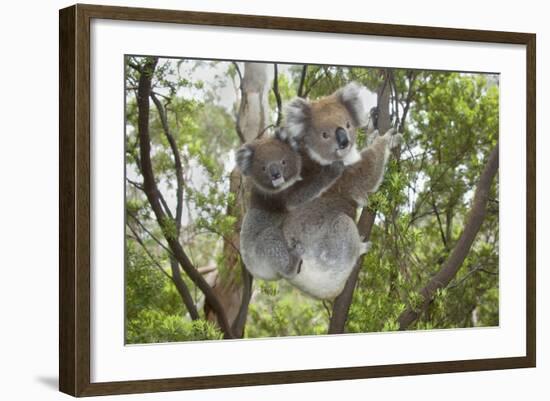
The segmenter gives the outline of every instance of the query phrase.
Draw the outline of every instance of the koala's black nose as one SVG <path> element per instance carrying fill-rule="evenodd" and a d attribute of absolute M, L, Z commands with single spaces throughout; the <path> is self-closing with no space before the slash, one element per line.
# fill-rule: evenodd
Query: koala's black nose
<path fill-rule="evenodd" d="M 274 164 L 270 164 L 272 165 L 269 165 L 269 172 L 271 176 L 272 179 L 279 179 L 281 176 L 281 172 L 278 166 Z"/>
<path fill-rule="evenodd" d="M 349 139 L 347 131 L 343 128 L 339 126 L 336 130 L 336 138 L 338 145 L 339 149 L 346 149 L 349 144 Z"/>

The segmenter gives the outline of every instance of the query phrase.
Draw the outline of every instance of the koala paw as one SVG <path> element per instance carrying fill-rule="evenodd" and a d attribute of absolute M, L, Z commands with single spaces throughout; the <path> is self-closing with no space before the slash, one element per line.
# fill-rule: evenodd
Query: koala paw
<path fill-rule="evenodd" d="M 390 128 L 384 135 L 382 138 L 386 140 L 387 145 L 389 149 L 392 149 L 397 147 L 402 143 L 403 139 L 403 138 L 402 134 L 396 132 L 398 131 L 394 128 Z"/>
<path fill-rule="evenodd" d="M 328 167 L 328 172 L 331 177 L 338 177 L 341 175 L 345 168 L 344 162 L 340 160 L 331 163 Z"/>
<path fill-rule="evenodd" d="M 396 134 L 390 137 L 389 148 L 392 149 L 397 147 L 403 142 L 403 138 L 402 134 Z"/>
<path fill-rule="evenodd" d="M 305 249 L 302 243 L 293 237 L 290 241 L 289 251 L 290 253 L 294 253 L 300 257 L 305 253 Z"/>
<path fill-rule="evenodd" d="M 295 277 L 301 271 L 302 261 L 301 253 L 299 253 L 295 248 L 289 251 L 289 263 L 280 273 L 281 276 L 286 279 L 291 279 Z M 301 248 L 301 243 L 300 246 Z"/>
<path fill-rule="evenodd" d="M 361 250 L 361 254 L 366 254 L 370 249 L 372 245 L 371 241 L 361 242 L 362 247 Z"/>
<path fill-rule="evenodd" d="M 397 131 L 396 130 L 395 128 L 390 128 L 384 135 L 384 137 L 389 138 L 395 135 Z"/>
<path fill-rule="evenodd" d="M 368 134 L 367 136 L 366 145 L 369 146 L 374 142 L 377 137 L 379 137 L 379 132 L 377 129 Z"/>

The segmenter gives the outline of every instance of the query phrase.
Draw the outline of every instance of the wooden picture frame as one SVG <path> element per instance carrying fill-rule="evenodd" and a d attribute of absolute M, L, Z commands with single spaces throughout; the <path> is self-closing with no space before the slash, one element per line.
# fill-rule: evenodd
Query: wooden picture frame
<path fill-rule="evenodd" d="M 60 136 L 59 145 L 60 158 L 59 173 L 59 220 L 60 228 L 59 243 L 60 267 L 59 318 L 59 390 L 74 396 L 87 396 L 275 384 L 397 376 L 534 367 L 536 360 L 536 288 L 535 267 L 536 225 L 535 149 L 536 93 L 536 38 L 534 34 L 337 21 L 181 11 L 85 5 L 80 4 L 60 10 L 59 21 L 60 32 L 59 105 Z M 349 34 L 457 41 L 485 42 L 524 45 L 526 49 L 527 93 L 526 143 L 527 147 L 526 240 L 526 355 L 522 357 L 511 357 L 389 365 L 272 372 L 109 382 L 90 382 L 91 353 L 90 312 L 90 213 L 91 207 L 90 182 L 90 20 L 101 19 L 198 25 Z"/>

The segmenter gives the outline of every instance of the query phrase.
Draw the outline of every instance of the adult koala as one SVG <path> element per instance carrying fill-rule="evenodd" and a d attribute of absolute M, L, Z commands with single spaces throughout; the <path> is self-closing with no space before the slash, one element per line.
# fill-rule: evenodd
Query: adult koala
<path fill-rule="evenodd" d="M 339 178 L 344 168 L 342 161 L 321 167 L 317 176 L 310 176 L 308 180 L 303 180 L 301 176 L 302 159 L 299 153 L 285 141 L 280 140 L 280 130 L 273 136 L 266 136 L 243 145 L 236 153 L 237 166 L 251 185 L 249 207 L 243 219 L 240 236 L 240 244 L 241 256 L 247 269 L 254 277 L 265 280 L 277 280 L 282 277 L 290 279 L 299 273 L 301 261 L 301 244 L 286 242 L 281 229 L 281 223 L 287 211 L 316 198 Z"/>
<path fill-rule="evenodd" d="M 288 212 L 283 220 L 283 232 L 287 241 L 299 241 L 304 249 L 300 274 L 288 280 L 293 285 L 314 297 L 322 299 L 331 299 L 340 294 L 359 256 L 368 250 L 368 243 L 362 242 L 355 221 L 357 209 L 366 203 L 368 194 L 376 191 L 381 183 L 390 150 L 401 142 L 402 136 L 391 130 L 381 137 L 375 131 L 368 147 L 359 152 L 356 146 L 356 129 L 367 124 L 368 112 L 365 99 L 367 95 L 366 89 L 355 83 L 351 83 L 332 94 L 315 101 L 295 99 L 285 108 L 284 128 L 290 141 L 297 141 L 302 158 L 302 176 L 313 175 L 324 165 L 328 165 L 335 160 L 343 160 L 346 167 L 339 179 L 321 196 Z"/>

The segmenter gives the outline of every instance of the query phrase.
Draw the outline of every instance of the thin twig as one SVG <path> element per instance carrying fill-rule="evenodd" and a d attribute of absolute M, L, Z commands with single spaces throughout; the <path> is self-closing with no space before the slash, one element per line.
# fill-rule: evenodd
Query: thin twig
<path fill-rule="evenodd" d="M 400 330 L 405 330 L 426 311 L 433 298 L 438 290 L 446 287 L 456 275 L 463 263 L 471 248 L 485 218 L 487 213 L 487 204 L 491 185 L 494 177 L 498 171 L 499 159 L 499 145 L 497 144 L 488 157 L 486 164 L 479 178 L 471 208 L 466 219 L 462 233 L 453 250 L 439 271 L 419 292 L 423 299 L 423 304 L 418 308 L 409 307 L 398 318 Z"/>
<path fill-rule="evenodd" d="M 239 66 L 237 62 L 232 62 L 232 63 L 234 66 L 239 77 L 239 89 L 243 90 L 242 89 L 243 81 L 243 76 Z"/>
<path fill-rule="evenodd" d="M 173 254 L 171 250 L 165 245 L 153 234 L 147 229 L 144 225 L 133 213 L 128 210 L 126 210 L 129 216 L 133 218 L 142 229 L 160 246 L 171 255 L 173 256 Z"/>
<path fill-rule="evenodd" d="M 449 289 L 453 289 L 459 286 L 465 282 L 471 276 L 476 273 L 481 272 L 491 275 L 498 275 L 499 273 L 485 269 L 481 267 L 478 267 L 471 270 L 458 281 L 453 283 L 450 283 L 447 288 Z"/>
<path fill-rule="evenodd" d="M 158 269 L 171 281 L 173 281 L 171 276 L 167 273 L 153 256 L 147 248 L 137 233 L 130 224 L 127 223 L 126 225 L 131 231 L 133 235 L 128 237 L 133 239 L 138 242 L 146 253 L 149 258 Z"/>

